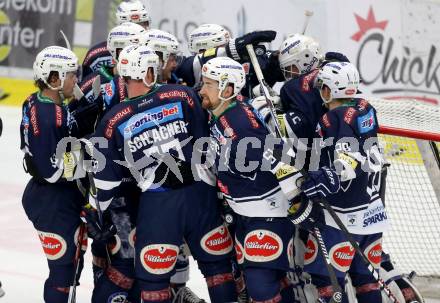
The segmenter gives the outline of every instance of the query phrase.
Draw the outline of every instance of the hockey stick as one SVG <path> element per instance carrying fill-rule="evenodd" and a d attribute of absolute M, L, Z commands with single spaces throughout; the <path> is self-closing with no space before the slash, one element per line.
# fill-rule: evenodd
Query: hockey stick
<path fill-rule="evenodd" d="M 306 10 L 304 14 L 305 14 L 305 19 L 302 32 L 301 31 L 302 35 L 304 35 L 307 29 L 310 19 L 313 15 L 313 11 Z"/>
<path fill-rule="evenodd" d="M 325 261 L 325 265 L 327 270 L 328 271 L 332 286 L 334 292 L 330 301 L 330 303 L 337 302 L 339 302 L 338 303 L 342 301 L 342 291 L 341 287 L 338 282 L 337 279 L 335 271 L 331 263 L 331 261 L 324 243 L 320 230 L 316 226 L 314 229 L 314 233 L 318 243 L 318 248 L 322 255 Z"/>
<path fill-rule="evenodd" d="M 275 122 L 275 130 L 277 137 L 282 138 L 281 130 L 280 129 L 277 118 L 276 113 L 274 106 L 269 98 L 270 96 L 269 89 L 268 91 L 268 86 L 265 80 L 260 66 L 257 59 L 254 48 L 252 44 L 245 45 L 247 50 L 252 64 L 258 80 L 261 87 L 271 114 L 272 118 Z"/>
<path fill-rule="evenodd" d="M 68 303 L 75 303 L 76 301 L 76 294 L 77 278 L 79 270 L 80 264 L 80 259 L 82 246 L 82 242 L 86 231 L 86 228 L 85 223 L 81 222 L 79 226 L 79 228 L 77 246 L 74 259 L 75 263 L 75 272 L 73 278 L 73 282 L 69 289 Z"/>
<path fill-rule="evenodd" d="M 365 255 L 364 253 L 340 219 L 328 202 L 324 199 L 319 199 L 314 203 L 319 203 L 324 206 L 324 207 L 329 213 L 338 226 L 340 230 L 344 233 L 347 239 L 361 258 L 363 262 L 367 265 L 367 268 L 374 278 L 378 283 L 380 287 L 381 291 L 383 291 L 388 298 L 394 303 L 400 303 L 385 283 L 379 276 L 379 274 L 374 268 L 372 264 Z"/>
<path fill-rule="evenodd" d="M 103 212 L 102 212 L 100 204 L 97 198 L 97 191 L 92 172 L 88 171 L 87 170 L 87 175 L 89 182 L 89 196 L 93 196 L 92 197 L 95 201 L 96 208 L 98 216 L 98 220 L 101 228 L 104 226 L 103 223 Z M 93 144 L 88 140 L 83 138 L 79 140 L 79 141 L 85 144 L 86 148 L 90 149 L 89 150 L 89 154 L 93 159 Z M 107 258 L 108 266 L 112 265 L 111 264 L 111 260 L 107 245 L 106 244 L 105 249 Z"/>

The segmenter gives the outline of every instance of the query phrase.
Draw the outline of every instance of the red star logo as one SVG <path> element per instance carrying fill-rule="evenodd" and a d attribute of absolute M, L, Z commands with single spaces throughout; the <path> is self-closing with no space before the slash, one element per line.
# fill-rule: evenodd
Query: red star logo
<path fill-rule="evenodd" d="M 388 21 L 382 21 L 378 22 L 376 21 L 374 13 L 372 8 L 370 5 L 370 7 L 367 18 L 365 19 L 356 14 L 355 13 L 355 17 L 359 27 L 359 31 L 352 36 L 351 39 L 358 42 L 364 35 L 368 30 L 375 28 L 385 30 L 385 29 L 387 25 Z"/>

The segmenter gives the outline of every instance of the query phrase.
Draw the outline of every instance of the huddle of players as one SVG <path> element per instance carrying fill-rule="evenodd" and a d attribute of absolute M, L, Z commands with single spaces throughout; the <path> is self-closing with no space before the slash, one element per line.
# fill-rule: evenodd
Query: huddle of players
<path fill-rule="evenodd" d="M 23 195 L 23 206 L 38 233 L 48 260 L 50 272 L 44 291 L 45 302 L 66 302 L 75 273 L 78 239 L 81 235 L 80 215 L 87 224 L 88 235 L 94 239 L 92 246 L 95 283 L 92 302 L 201 302 L 185 285 L 189 278 L 188 261 L 182 245 L 186 243 L 206 280 L 211 302 L 253 301 L 258 302 L 292 302 L 308 299 L 298 293 L 302 283 L 295 284 L 288 277 L 289 271 L 301 276 L 295 260 L 304 262 L 302 270 L 310 275 L 320 301 L 329 303 L 334 291 L 313 231 L 317 226 L 322 235 L 339 283 L 343 286 L 345 274 L 349 273 L 359 302 L 382 302 L 378 284 L 342 233 L 317 201 L 326 198 L 374 265 L 380 267 L 382 233 L 387 227 L 387 219 L 380 193 L 380 176 L 384 162 L 377 141 L 378 124 L 375 109 L 363 99 L 356 97 L 360 77 L 355 67 L 341 53 L 327 53 L 322 57 L 317 41 L 300 34 L 288 36 L 277 52 L 267 52 L 259 43 L 272 41 L 277 33 L 271 31 L 253 32 L 234 40 L 222 26 L 211 24 L 202 25 L 191 33 L 189 46 L 194 55 L 180 61 L 179 43 L 174 36 L 164 31 L 149 29 L 150 16 L 139 1 L 121 3 L 116 14 L 121 23 L 111 30 L 106 43 L 92 48 L 84 58 L 82 82 L 76 87 L 77 58 L 71 51 L 61 47 L 48 47 L 39 53 L 34 64 L 35 79 L 40 91 L 30 96 L 23 105 L 23 118 L 20 132 L 27 171 L 33 176 Z M 251 98 L 259 92 L 258 83 L 246 50 L 247 43 L 262 49 L 258 58 L 268 85 L 286 80 L 279 94 L 269 97 L 279 108 L 276 116 L 272 114 L 265 97 Z M 84 169 L 74 159 L 88 159 L 84 150 L 96 138 L 106 138 L 106 145 L 94 146 L 94 177 L 88 180 Z M 60 157 L 56 146 L 64 137 L 83 138 L 80 147 L 72 143 Z M 283 138 L 274 137 L 275 128 L 280 128 Z M 63 99 L 75 97 L 67 106 L 62 105 Z M 303 242 L 307 247 L 303 255 L 300 249 Z M 304 156 L 300 167 L 298 159 L 302 152 Z"/>

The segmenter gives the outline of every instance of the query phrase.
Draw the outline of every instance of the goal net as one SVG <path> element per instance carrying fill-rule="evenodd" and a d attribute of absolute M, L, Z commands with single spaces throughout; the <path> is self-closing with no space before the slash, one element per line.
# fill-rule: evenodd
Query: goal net
<path fill-rule="evenodd" d="M 440 133 L 440 106 L 413 100 L 389 100 L 372 98 L 368 100 L 377 110 L 380 129 L 380 140 L 385 149 L 385 155 L 390 165 L 387 178 L 385 203 L 391 223 L 391 229 L 384 234 L 383 250 L 388 252 L 398 268 L 407 273 L 414 271 L 420 276 L 440 278 L 440 165 L 439 161 Z"/>

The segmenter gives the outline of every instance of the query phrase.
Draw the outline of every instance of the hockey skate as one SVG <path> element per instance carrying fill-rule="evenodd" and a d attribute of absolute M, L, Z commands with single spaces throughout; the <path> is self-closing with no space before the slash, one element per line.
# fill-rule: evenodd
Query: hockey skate
<path fill-rule="evenodd" d="M 172 302 L 175 303 L 206 303 L 206 301 L 200 298 L 189 288 L 185 286 L 184 286 L 177 289 L 171 288 L 173 300 Z"/>

